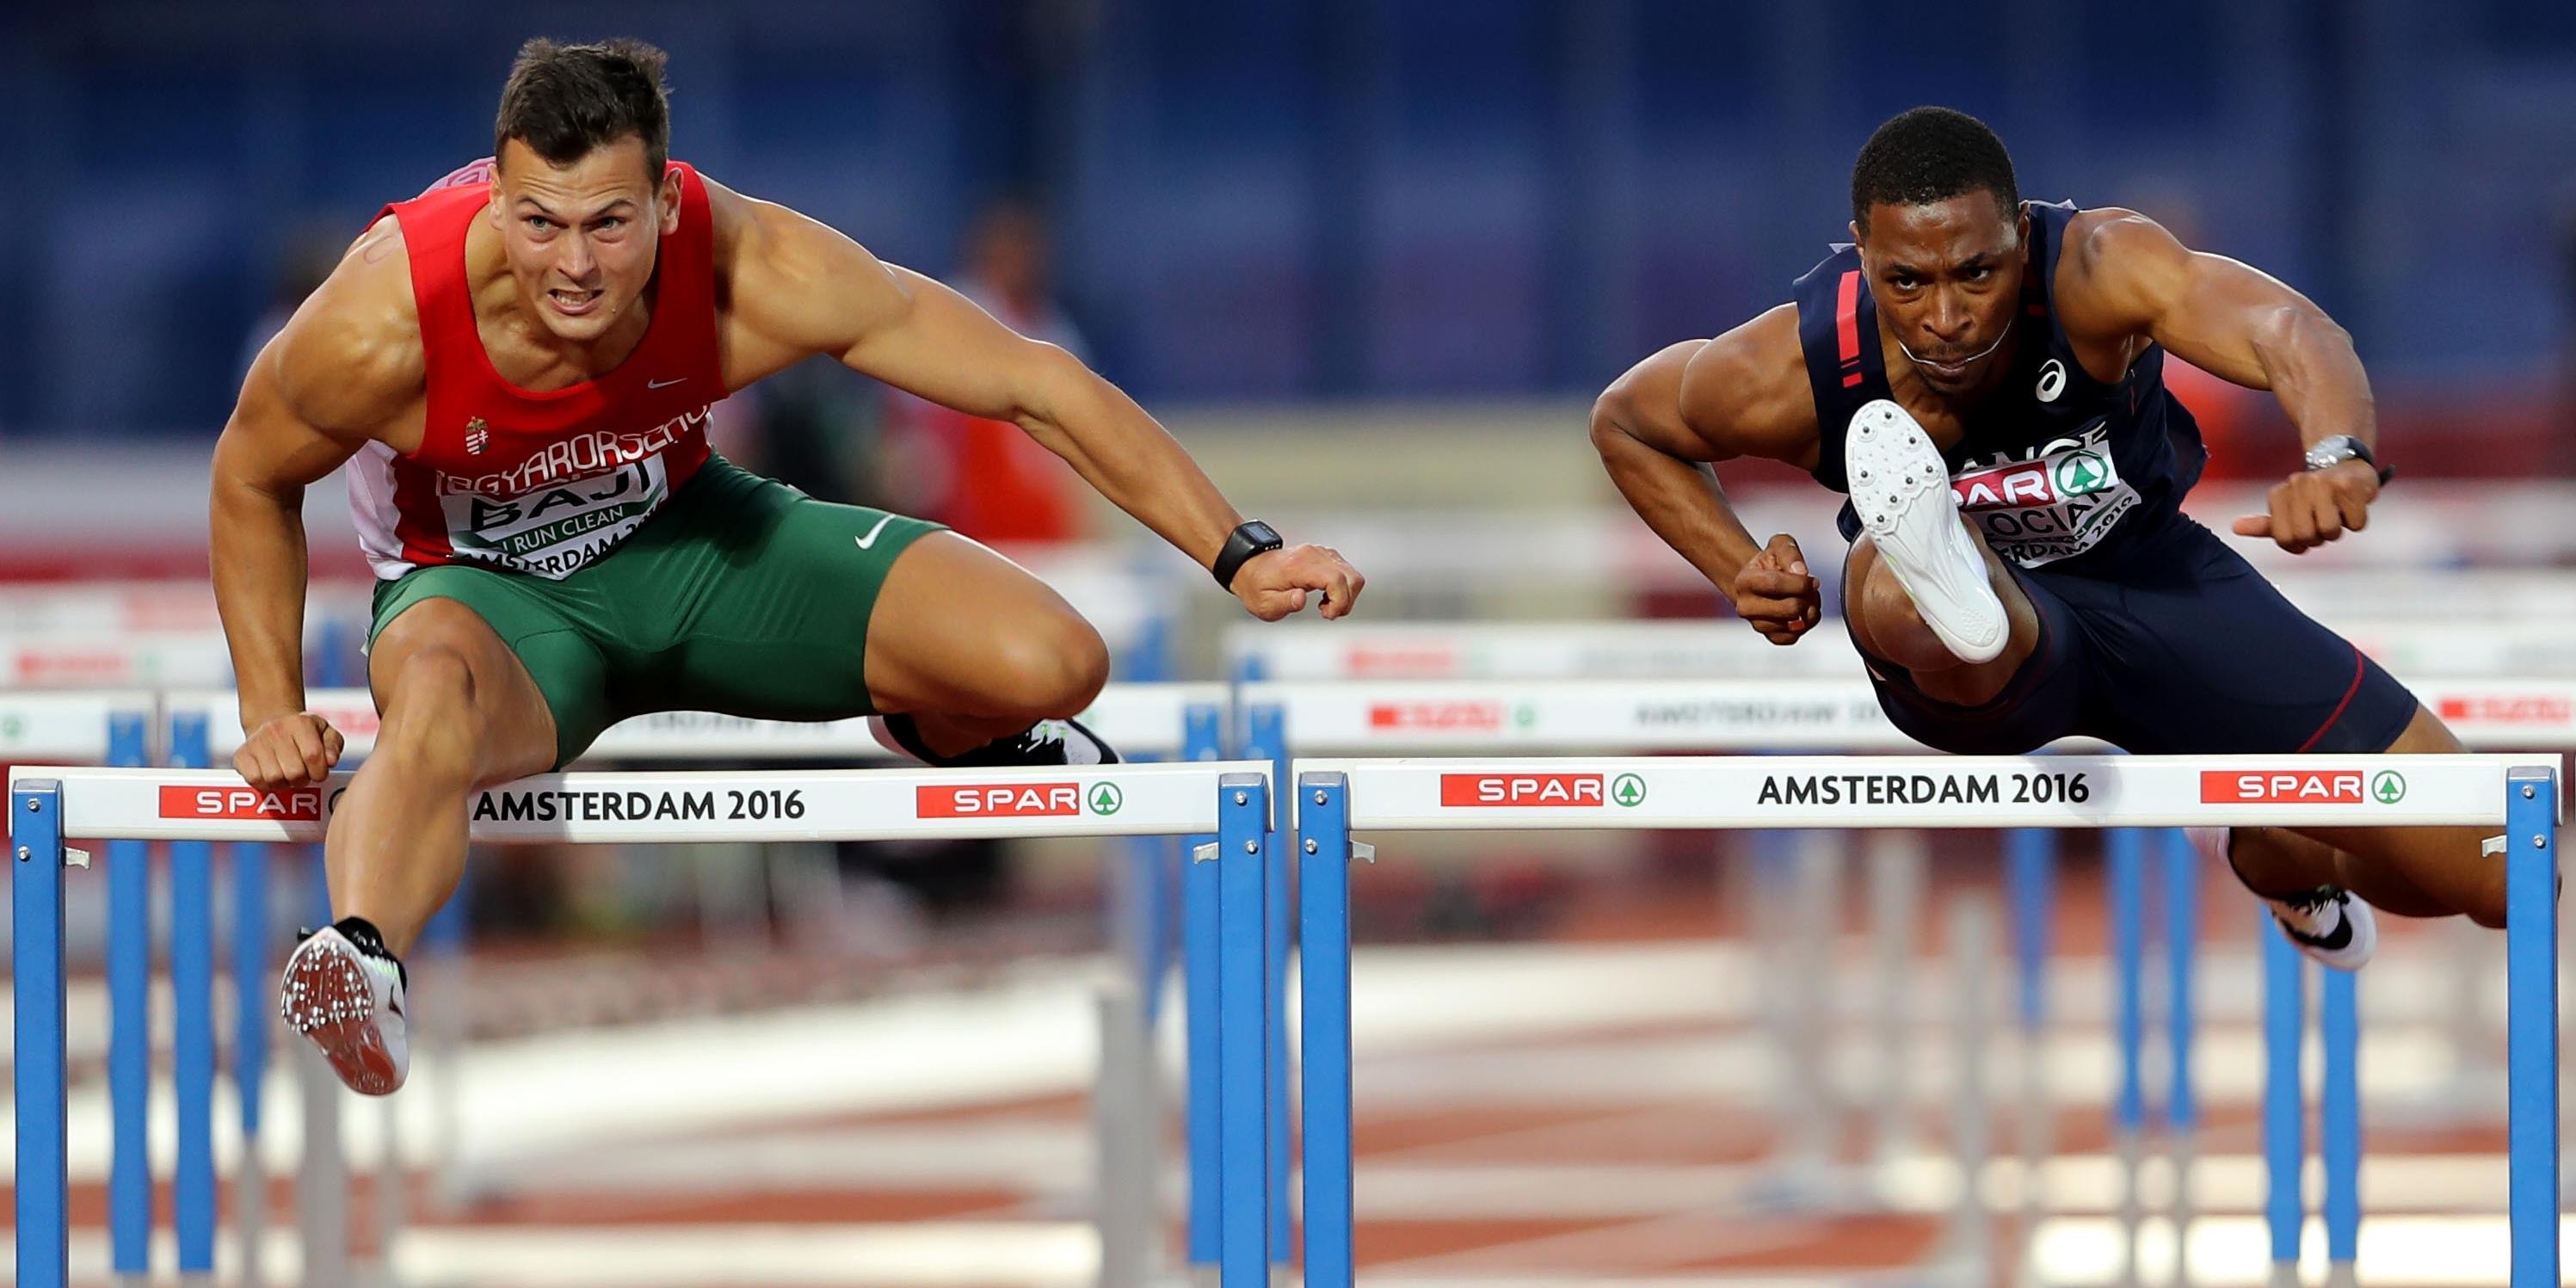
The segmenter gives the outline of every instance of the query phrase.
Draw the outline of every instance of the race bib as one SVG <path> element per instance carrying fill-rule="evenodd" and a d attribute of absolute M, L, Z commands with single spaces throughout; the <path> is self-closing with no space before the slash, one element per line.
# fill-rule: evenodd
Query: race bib
<path fill-rule="evenodd" d="M 491 564 L 550 579 L 560 579 L 604 555 L 668 500 L 669 488 L 664 458 L 657 453 L 606 473 L 507 496 L 494 496 L 470 491 L 446 493 L 440 497 L 454 555 L 461 560 Z"/>
<path fill-rule="evenodd" d="M 2106 422 L 2097 421 L 2076 437 L 2051 440 L 2032 458 L 1971 466 L 1953 475 L 1952 486 L 1962 512 L 1978 525 L 1990 547 L 2001 557 L 2028 568 L 2074 556 L 2097 545 L 2142 499 L 2132 486 L 2120 477 L 2109 446 Z"/>

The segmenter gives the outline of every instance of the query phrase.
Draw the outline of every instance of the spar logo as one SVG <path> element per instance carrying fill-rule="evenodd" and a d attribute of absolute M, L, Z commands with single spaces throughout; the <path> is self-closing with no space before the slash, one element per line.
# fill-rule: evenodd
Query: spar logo
<path fill-rule="evenodd" d="M 1105 817 L 1116 814 L 1123 806 L 1123 792 L 1114 783 L 1102 782 L 1092 787 L 1088 795 L 1087 802 L 1092 813 Z"/>
<path fill-rule="evenodd" d="M 2282 770 L 2204 770 L 2201 775 L 2201 799 L 2203 803 L 2255 804 L 2290 803 L 2319 804 L 2359 804 L 2365 800 L 2365 774 L 2358 770 Z M 2404 796 L 2403 779 L 2385 770 L 2379 778 L 2393 780 L 2395 796 L 2378 797 L 2391 802 Z"/>
<path fill-rule="evenodd" d="M 265 792 L 245 786 L 230 788 L 200 788 L 163 785 L 159 790 L 159 813 L 165 819 L 261 820 L 287 822 L 320 822 L 324 813 L 324 793 L 319 787 Z"/>
<path fill-rule="evenodd" d="M 1410 701 L 1374 703 L 1369 709 L 1368 726 L 1373 731 L 1443 731 L 1498 732 L 1508 719 L 1505 704 L 1488 701 Z"/>
<path fill-rule="evenodd" d="M 2524 725 L 2565 725 L 2576 721 L 2576 702 L 2565 697 L 2542 695 L 2518 696 L 2489 695 L 2476 697 L 2446 696 L 2439 700 L 2439 715 L 2447 721 Z"/>
<path fill-rule="evenodd" d="M 1353 678 L 1413 679 L 1443 677 L 1456 674 L 1461 666 L 1456 650 L 1438 644 L 1400 645 L 1354 646 L 1345 654 L 1344 673 Z"/>
<path fill-rule="evenodd" d="M 2394 770 L 2378 772 L 2371 780 L 2370 792 L 2372 799 L 2383 804 L 2396 804 L 2403 800 L 2406 792 L 2406 784 L 2402 775 Z"/>
<path fill-rule="evenodd" d="M 1599 807 L 1606 801 L 1604 776 L 1598 773 L 1450 773 L 1441 776 L 1441 803 L 1444 808 L 1513 807 L 1543 808 L 1558 807 Z M 1643 784 L 1633 775 L 1621 775 L 1619 788 L 1633 791 L 1635 801 L 1621 800 L 1620 804 L 1633 804 L 1643 799 Z"/>
<path fill-rule="evenodd" d="M 916 788 L 916 813 L 919 818 L 970 818 L 1077 817 L 1083 812 L 1083 793 L 1079 783 L 1068 783 L 924 785 Z M 1097 811 L 1111 814 L 1122 803 L 1114 786 L 1104 783 L 1108 808 Z"/>

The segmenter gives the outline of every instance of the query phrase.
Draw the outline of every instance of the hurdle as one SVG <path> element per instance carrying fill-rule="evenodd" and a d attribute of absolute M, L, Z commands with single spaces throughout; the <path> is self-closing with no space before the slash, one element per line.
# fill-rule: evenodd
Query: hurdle
<path fill-rule="evenodd" d="M 1228 656 L 1283 683 L 1246 703 L 1294 702 L 1300 748 L 1346 754 L 1775 749 L 1845 752 L 1923 750 L 1888 725 L 1846 636 L 1827 630 L 1784 650 L 1729 621 L 1285 624 L 1228 634 Z M 2117 830 L 2106 847 L 2115 939 L 2114 1021 L 2120 1054 L 2112 1123 L 2123 1188 L 2124 1284 L 2136 1284 L 2143 1167 L 2155 1132 L 2176 1174 L 2170 1216 L 2179 1239 L 2187 1229 L 2199 1112 L 2191 1081 L 2197 862 L 2178 833 L 2145 845 Z M 2465 630 L 2455 621 L 2350 614 L 2391 604 L 2367 597 L 2367 579 L 2324 573 L 2296 580 L 2301 596 L 2344 608 L 2344 632 L 2408 680 L 2410 688 L 2475 750 L 2561 752 L 2576 748 L 2576 679 L 2576 640 L 2545 614 L 2552 605 L 2576 602 L 2576 581 L 2485 573 L 2502 616 Z M 2026 1058 L 2043 1039 L 2048 984 L 2044 972 L 2057 834 L 2045 829 L 2009 833 L 2005 884 L 2012 896 L 2020 1043 Z M 2300 1238 L 2299 1009 L 2270 1041 L 2290 1098 L 2265 1116 L 2273 1163 L 2275 1255 L 2295 1260 Z M 2328 975 L 2324 1054 L 2328 1084 L 2348 1086 L 2358 1063 L 2356 980 Z M 2167 1096 L 2159 1116 L 2146 1095 L 2143 971 L 2158 939 L 2163 943 Z M 2339 1267 L 2357 1244 L 2358 1158 L 2335 1156 L 2325 1171 L 2326 1235 Z M 2494 1097 L 2478 1064 L 2485 1050 L 2479 1010 L 2460 1006 L 2450 1026 L 2465 1059 L 2441 1106 L 2453 1114 Z M 2036 1061 L 2024 1058 L 2019 1132 L 2025 1175 L 2040 1164 L 2051 1125 Z M 2357 1095 L 2329 1099 L 2326 1141 L 2354 1141 L 2361 1131 Z M 2262 957 L 2267 995 L 2301 989 L 2304 959 Z M 2454 989 L 2474 987 L 2482 955 L 2453 953 Z M 1902 1133 L 1901 1108 L 1882 1099 L 1876 1133 L 1882 1144 Z M 1873 905 L 1890 890 L 1873 857 Z M 2039 1217 L 2038 1189 L 2024 1187 L 2026 1216 Z M 2164 915 L 2142 921 L 2158 893 Z"/>
<path fill-rule="evenodd" d="M 183 1274 L 207 1273 L 215 1263 L 212 1097 L 215 1055 L 210 1028 L 216 984 L 210 964 L 214 937 L 211 848 L 198 838 L 184 841 L 173 867 L 204 894 L 172 902 L 173 963 L 190 963 L 172 982 L 181 1031 L 204 1037 L 181 1044 L 173 1069 L 181 1106 L 178 1264 Z M 185 768 L 224 763 L 241 744 L 236 695 L 227 688 L 169 692 L 14 694 L 0 700 L 0 739 L 19 729 L 10 754 L 33 761 L 86 762 L 107 758 L 108 711 L 132 710 L 134 755 L 112 763 L 140 765 L 143 713 L 162 710 L 174 760 Z M 239 1093 L 242 1168 L 235 1178 L 235 1238 L 249 1282 L 256 1282 L 267 1201 L 259 1154 L 274 965 L 267 928 L 266 862 L 256 841 L 235 838 L 231 869 L 236 885 L 232 970 L 237 1000 L 232 1076 Z M 585 761 L 765 761 L 825 759 L 893 764 L 896 758 L 869 734 L 866 720 L 810 723 L 772 722 L 701 712 L 665 712 L 625 721 L 605 733 Z M 1119 1005 L 1141 1013 L 1105 1030 L 1099 1094 L 1116 1122 L 1148 1119 L 1159 1113 L 1148 1063 L 1153 1001 L 1172 966 L 1173 945 L 1144 928 L 1162 925 L 1163 837 L 1140 834 L 1110 883 L 1113 918 L 1139 931 L 1121 952 L 1138 980 Z M 1121 684 L 1110 685 L 1083 718 L 1114 745 L 1141 755 L 1204 762 L 1218 757 L 1217 725 L 1227 691 L 1221 684 Z M 116 1031 L 133 1030 L 119 1058 L 143 1069 L 150 940 L 144 932 L 142 842 L 115 842 L 108 856 L 109 882 L 121 901 L 109 922 L 115 967 Z M 119 1079 L 110 1117 L 117 1171 L 114 1228 L 117 1273 L 138 1279 L 149 1272 L 149 1172 L 142 1153 L 150 1111 L 148 1082 L 133 1072 Z M 1103 1175 L 1097 1213 L 1103 1246 L 1150 1259 L 1159 1212 L 1159 1168 L 1105 1136 L 1096 1143 L 1114 1171 Z M 341 1092 L 333 1082 L 306 1106 L 306 1127 L 322 1143 L 302 1178 L 328 1210 L 307 1214 L 302 1242 L 308 1260 L 343 1267 L 347 1258 L 346 1214 L 334 1207 L 346 1173 L 336 1142 Z M 372 750 L 378 722 L 370 694 L 360 689 L 315 689 L 307 705 L 343 732 L 350 766 Z M 379 1186 L 377 1223 L 389 1246 L 401 1221 L 400 1186 Z M 432 1158 L 443 1165 L 454 1146 L 447 1140 Z"/>
<path fill-rule="evenodd" d="M 1839 757 L 1333 761 L 1300 761 L 1296 767 L 1302 933 L 1305 1282 L 1315 1288 L 1347 1288 L 1353 1277 L 1348 865 L 1375 852 L 1353 841 L 1355 831 L 1917 827 L 2498 826 L 2508 837 L 2511 1284 L 2536 1288 L 2558 1283 L 2557 876 L 2558 767 L 2526 756 L 2470 755 L 2406 757 Z M 2244 775 L 2323 775 L 2329 800 L 2243 800 L 2233 785 Z M 1229 1203 L 1265 1184 L 1266 1168 L 1230 1152 L 1225 1161 Z M 1236 997 L 1224 1017 L 1227 1035 L 1262 1018 L 1255 999 Z M 1230 909 L 1229 936 L 1256 934 L 1260 909 Z M 1225 1085 L 1227 1103 L 1258 1093 L 1256 1066 Z M 2402 792 L 2364 793 L 2363 782 L 2388 772 L 2403 776 Z"/>
<path fill-rule="evenodd" d="M 479 793 L 469 806 L 470 832 L 479 841 L 572 843 L 1214 835 L 1198 856 L 1217 865 L 1238 904 L 1247 884 L 1257 916 L 1261 838 L 1269 813 L 1267 768 L 1252 762 L 1219 762 L 1028 771 L 906 770 L 782 772 L 572 773 L 540 776 Z M 12 772 L 10 796 L 17 1058 L 17 1282 L 27 1288 L 62 1288 L 71 1274 L 64 1040 L 67 1023 L 61 912 L 67 868 L 87 865 L 88 854 L 65 844 L 70 839 L 317 841 L 350 775 L 337 774 L 324 786 L 263 795 L 226 772 L 26 766 Z M 1259 989 L 1258 942 L 1222 946 L 1234 990 Z M 1261 1151 L 1257 1119 L 1249 1137 L 1229 1121 L 1228 1152 L 1256 1159 Z"/>

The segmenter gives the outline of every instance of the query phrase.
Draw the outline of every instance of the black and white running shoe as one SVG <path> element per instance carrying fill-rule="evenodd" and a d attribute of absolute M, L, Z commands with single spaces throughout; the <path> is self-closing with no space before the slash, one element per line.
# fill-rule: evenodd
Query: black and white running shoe
<path fill-rule="evenodd" d="M 2376 915 L 2370 905 L 2347 891 L 2331 886 L 2320 886 L 2300 893 L 2276 896 L 2253 891 L 2265 903 L 2287 938 L 2308 956 L 2333 969 L 2352 971 L 2367 963 L 2376 950 Z M 2225 862 L 2235 872 L 2231 851 L 2231 828 L 2191 828 L 2187 835 L 2199 853 Z"/>
<path fill-rule="evenodd" d="M 1118 755 L 1106 742 L 1076 719 L 1041 720 L 1023 732 L 950 757 L 934 756 L 921 741 L 910 716 L 897 715 L 877 718 L 870 723 L 882 743 L 924 764 L 939 767 L 988 768 L 1107 765 L 1120 763 Z"/>

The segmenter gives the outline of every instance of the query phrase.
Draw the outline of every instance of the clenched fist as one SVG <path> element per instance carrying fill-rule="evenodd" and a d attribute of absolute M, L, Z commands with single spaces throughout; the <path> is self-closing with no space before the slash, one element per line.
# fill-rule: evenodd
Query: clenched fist
<path fill-rule="evenodd" d="M 1821 620 L 1820 583 L 1810 574 L 1794 537 L 1779 533 L 1739 571 L 1728 593 L 1737 613 L 1767 639 L 1780 646 L 1794 643 Z"/>
<path fill-rule="evenodd" d="M 264 792 L 321 783 L 341 758 L 345 738 L 322 717 L 306 711 L 269 718 L 252 730 L 233 758 L 234 769 L 252 786 Z"/>
<path fill-rule="evenodd" d="M 1350 613 L 1366 579 L 1333 549 L 1308 543 L 1257 554 L 1238 569 L 1230 588 L 1253 615 L 1265 621 L 1276 621 L 1304 609 L 1312 592 L 1323 596 L 1320 612 L 1325 619 L 1337 619 Z"/>
<path fill-rule="evenodd" d="M 2348 530 L 2358 532 L 2366 527 L 2369 506 L 2381 490 L 2377 469 L 2367 462 L 2351 458 L 2324 469 L 2299 472 L 2269 489 L 2267 514 L 2238 518 L 2231 530 L 2241 536 L 2272 538 L 2283 549 L 2296 554 L 2334 540 Z"/>

